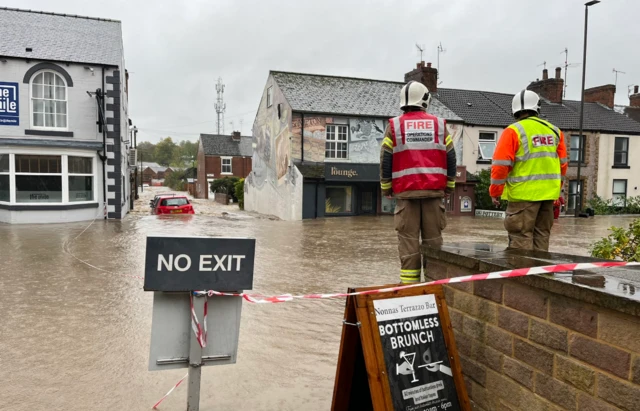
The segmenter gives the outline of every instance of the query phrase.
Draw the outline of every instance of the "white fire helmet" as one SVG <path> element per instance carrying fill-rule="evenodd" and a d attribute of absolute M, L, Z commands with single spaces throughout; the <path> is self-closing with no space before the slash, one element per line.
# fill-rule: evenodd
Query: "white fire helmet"
<path fill-rule="evenodd" d="M 428 88 L 422 83 L 415 81 L 410 81 L 401 89 L 401 101 L 400 105 L 401 109 L 412 106 L 420 108 L 424 110 L 428 108 L 431 98 Z"/>
<path fill-rule="evenodd" d="M 539 114 L 540 110 L 540 99 L 537 93 L 529 90 L 522 90 L 521 92 L 517 93 L 514 97 L 512 101 L 512 112 L 515 117 L 519 112 L 526 110 L 533 111 Z"/>

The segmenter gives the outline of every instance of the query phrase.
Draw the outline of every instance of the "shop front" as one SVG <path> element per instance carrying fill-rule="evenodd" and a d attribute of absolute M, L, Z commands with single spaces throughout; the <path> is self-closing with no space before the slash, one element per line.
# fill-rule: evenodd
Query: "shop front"
<path fill-rule="evenodd" d="M 303 196 L 303 219 L 336 216 L 376 215 L 382 212 L 381 207 L 381 199 L 379 183 L 379 166 L 375 164 L 327 163 L 323 165 L 299 167 L 304 177 Z"/>

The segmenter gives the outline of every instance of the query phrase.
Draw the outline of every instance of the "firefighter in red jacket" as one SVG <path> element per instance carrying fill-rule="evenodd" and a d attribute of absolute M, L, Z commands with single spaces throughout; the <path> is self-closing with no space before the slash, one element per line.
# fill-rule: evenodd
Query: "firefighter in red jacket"
<path fill-rule="evenodd" d="M 441 232 L 446 227 L 445 208 L 441 199 L 455 189 L 456 168 L 456 157 L 451 137 L 447 134 L 445 120 L 427 113 L 431 97 L 428 89 L 422 83 L 411 81 L 401 89 L 401 108 L 405 114 L 389 120 L 381 150 L 381 163 L 380 176 L 382 194 L 388 197 L 392 195 L 396 197 L 395 226 L 399 240 L 399 253 L 401 264 L 400 278 L 402 283 L 418 283 L 421 279 L 421 269 L 426 266 L 426 260 L 422 261 L 422 248 L 439 247 L 443 242 Z"/>

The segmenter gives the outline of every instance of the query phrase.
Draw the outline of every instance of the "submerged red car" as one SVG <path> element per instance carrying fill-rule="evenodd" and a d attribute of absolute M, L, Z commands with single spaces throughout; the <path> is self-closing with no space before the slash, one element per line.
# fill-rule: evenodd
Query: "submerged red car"
<path fill-rule="evenodd" d="M 195 214 L 193 207 L 189 200 L 186 196 L 171 196 L 169 197 L 162 197 L 158 199 L 153 210 L 153 214 L 159 215 L 172 214 Z"/>

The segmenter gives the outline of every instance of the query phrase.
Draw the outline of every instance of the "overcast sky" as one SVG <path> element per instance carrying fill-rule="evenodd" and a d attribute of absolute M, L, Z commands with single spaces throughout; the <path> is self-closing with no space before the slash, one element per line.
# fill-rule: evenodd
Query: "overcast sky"
<path fill-rule="evenodd" d="M 215 84 L 219 76 L 225 82 L 226 133 L 241 126 L 243 134 L 249 135 L 269 70 L 278 70 L 402 81 L 419 59 L 415 44 L 425 45 L 424 60 L 436 63 L 438 42 L 447 50 L 440 57 L 440 76 L 443 87 L 516 93 L 537 78 L 541 78 L 542 64 L 545 60 L 550 71 L 564 63 L 564 47 L 569 48 L 569 63 L 582 63 L 585 0 L 421 0 L 384 1 L 326 0 L 257 1 L 225 0 L 121 0 L 99 1 L 73 0 L 3 0 L 3 6 L 116 19 L 122 21 L 126 64 L 130 74 L 130 116 L 140 130 L 137 138 L 155 142 L 164 137 L 195 140 L 200 132 L 215 132 Z M 614 83 L 613 68 L 626 72 L 618 76 L 616 104 L 628 104 L 627 86 L 640 83 L 640 53 L 636 47 L 639 39 L 640 0 L 605 0 L 590 8 L 586 87 Z M 568 71 L 568 99 L 579 99 L 582 66 L 577 64 Z"/>

